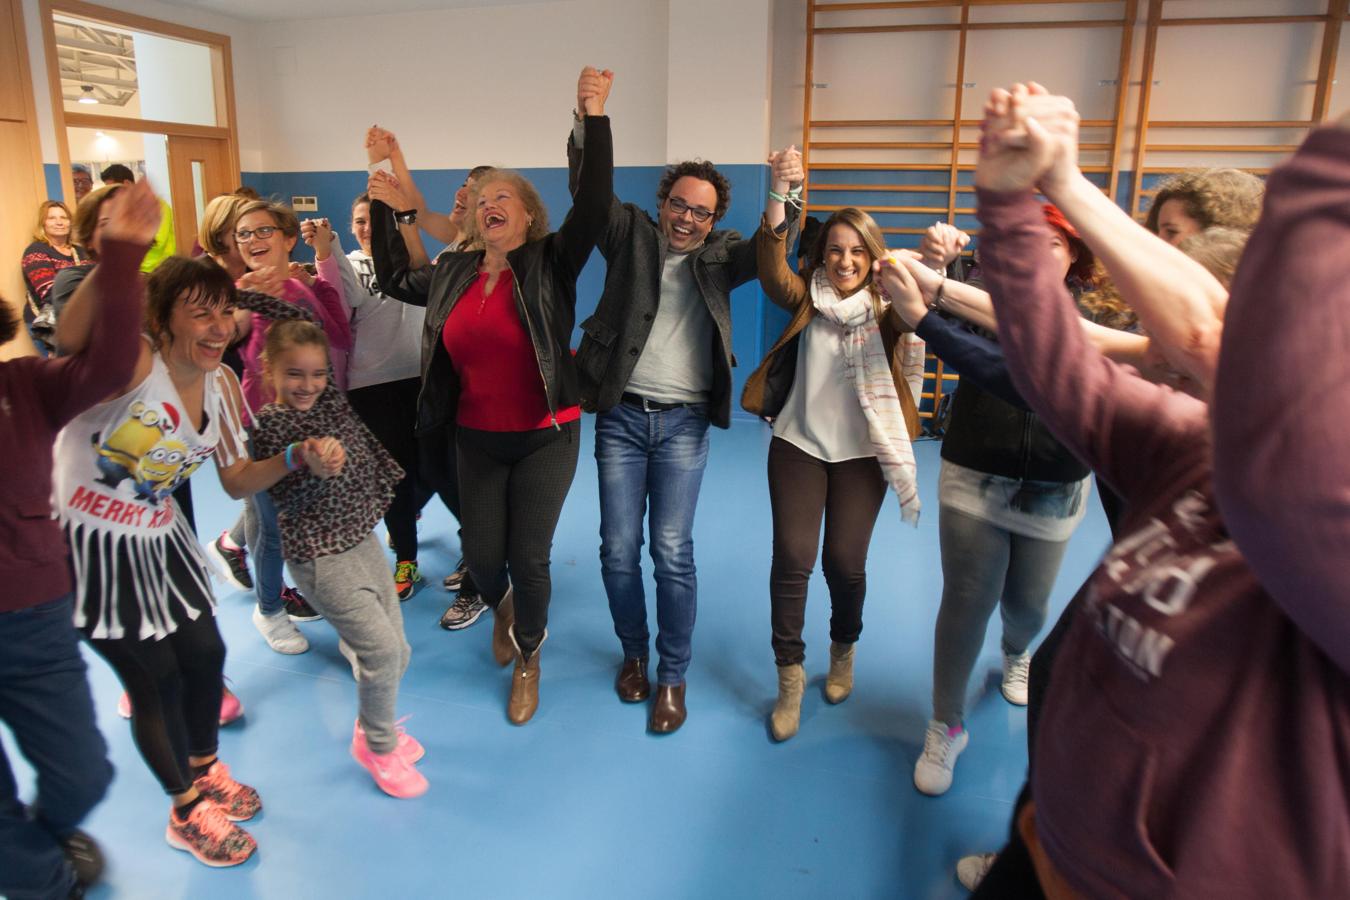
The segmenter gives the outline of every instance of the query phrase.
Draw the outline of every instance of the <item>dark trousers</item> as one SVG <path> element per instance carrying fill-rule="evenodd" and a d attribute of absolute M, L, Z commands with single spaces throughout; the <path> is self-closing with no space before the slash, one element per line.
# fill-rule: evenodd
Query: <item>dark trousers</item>
<path fill-rule="evenodd" d="M 872 457 L 833 463 L 821 461 L 781 438 L 772 439 L 768 456 L 768 473 L 773 525 L 773 549 L 770 579 L 772 642 L 778 666 L 803 663 L 806 646 L 802 639 L 808 580 L 815 566 L 823 518 L 825 526 L 822 566 L 831 597 L 830 635 L 833 642 L 850 645 L 858 640 L 862 629 L 862 611 L 866 590 L 866 561 L 870 540 L 887 488 L 879 463 Z"/>
<path fill-rule="evenodd" d="M 193 784 L 188 756 L 210 756 L 216 752 L 223 683 L 225 648 L 213 616 L 204 612 L 194 621 L 183 622 L 175 632 L 160 640 L 138 640 L 134 635 L 114 640 L 90 640 L 91 647 L 110 664 L 129 696 L 132 708 L 131 733 L 140 753 L 167 794 L 174 795 L 186 792 Z"/>
<path fill-rule="evenodd" d="M 510 585 L 513 591 L 516 636 L 522 650 L 529 655 L 545 637 L 551 593 L 550 558 L 554 533 L 577 467 L 579 451 L 579 423 L 524 432 L 491 432 L 459 427 L 457 431 L 458 465 L 464 532 L 461 540 L 469 572 L 485 601 L 496 607 Z"/>
<path fill-rule="evenodd" d="M 427 466 L 423 464 L 421 443 L 415 433 L 420 379 L 413 378 L 352 389 L 347 394 L 350 406 L 405 472 L 405 478 L 396 486 L 394 496 L 384 518 L 391 537 L 397 559 L 415 561 L 418 557 L 416 518 L 419 511 L 433 494 L 439 494 L 457 520 L 459 516 L 458 488 L 453 448 L 450 442 L 450 429 L 439 429 L 425 439 L 432 458 Z"/>
<path fill-rule="evenodd" d="M 972 897 L 981 900 L 1042 900 L 1043 896 L 1028 849 L 1016 826 L 1017 817 L 1023 806 L 1032 799 L 1029 780 L 1022 789 L 1014 807 L 1008 844 L 999 852 L 999 856 Z M 1029 752 L 1034 753 L 1035 742 L 1053 665 L 1064 637 L 1076 613 L 1076 606 L 1070 603 L 1032 657 L 1028 686 L 1028 738 Z"/>
<path fill-rule="evenodd" d="M 104 739 L 98 730 L 84 661 L 79 650 L 79 634 L 72 624 L 73 602 L 70 596 L 16 612 L 0 613 L 0 719 L 11 729 L 18 749 L 37 773 L 37 795 L 29 809 L 19 801 L 17 785 L 5 751 L 0 747 L 0 895 L 15 900 L 47 900 L 67 897 L 75 881 L 60 844 L 104 796 L 113 774 Z"/>

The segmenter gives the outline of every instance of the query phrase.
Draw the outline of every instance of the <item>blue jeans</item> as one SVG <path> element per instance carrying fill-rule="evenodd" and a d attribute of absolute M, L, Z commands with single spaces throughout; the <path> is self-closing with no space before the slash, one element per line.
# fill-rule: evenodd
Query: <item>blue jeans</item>
<path fill-rule="evenodd" d="M 644 538 L 643 521 L 650 497 L 651 554 L 657 588 L 657 621 L 658 683 L 672 685 L 683 683 L 691 655 L 691 643 L 696 614 L 697 585 L 692 536 L 694 516 L 707 459 L 709 421 L 705 404 L 651 413 L 621 403 L 608 412 L 596 415 L 596 456 L 599 479 L 602 575 L 615 628 L 627 659 L 648 656 L 649 634 L 640 556 Z"/>
<path fill-rule="evenodd" d="M 281 594 L 284 587 L 281 539 L 276 508 L 268 492 L 263 490 L 245 499 L 245 506 L 237 521 L 230 531 L 230 538 L 238 546 L 246 546 L 253 559 L 255 590 L 261 612 L 265 615 L 274 615 L 285 607 Z"/>
<path fill-rule="evenodd" d="M 0 719 L 12 730 L 19 750 L 37 772 L 37 795 L 30 809 L 20 802 L 15 778 L 4 750 L 0 747 L 0 895 L 15 900 L 46 900 L 67 897 L 75 880 L 60 844 L 103 797 L 113 775 L 103 737 L 97 729 L 93 704 L 74 619 L 71 594 L 29 609 L 0 613 Z"/>

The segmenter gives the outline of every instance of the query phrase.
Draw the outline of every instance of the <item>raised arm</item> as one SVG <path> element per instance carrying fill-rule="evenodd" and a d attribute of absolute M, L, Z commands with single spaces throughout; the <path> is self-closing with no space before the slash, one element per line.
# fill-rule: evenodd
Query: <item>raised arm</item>
<path fill-rule="evenodd" d="M 1054 162 L 1037 185 L 1049 200 L 1057 205 L 1109 272 L 1123 300 L 1138 313 L 1140 322 L 1152 337 L 1154 348 L 1179 370 L 1207 388 L 1214 382 L 1228 292 L 1206 268 L 1140 225 L 1082 175 L 1078 165 L 1078 115 L 1068 98 L 1050 96 L 1041 86 L 1032 84 L 1019 100 L 1025 116 L 1033 117 L 1054 140 L 1056 151 Z"/>
<path fill-rule="evenodd" d="M 1012 97 L 1005 91 L 994 91 L 987 106 L 980 160 L 976 175 L 979 215 L 984 227 L 981 236 L 982 271 L 995 305 L 1001 341 L 1016 388 L 1058 439 L 1128 499 L 1176 457 L 1178 449 L 1193 446 L 1205 436 L 1207 412 L 1202 403 L 1131 375 L 1096 352 L 1085 338 L 1078 315 L 1051 251 L 1051 231 L 1031 188 L 1054 162 L 1055 142 L 1035 121 L 1016 120 L 1018 88 Z"/>
<path fill-rule="evenodd" d="M 577 177 L 572 206 L 556 235 L 558 257 L 569 269 L 573 277 L 579 275 L 593 249 L 605 233 L 613 200 L 613 149 L 609 118 L 605 115 L 605 105 L 614 77 L 612 72 L 586 67 L 581 73 L 578 84 L 578 97 L 584 104 L 585 157 Z"/>
<path fill-rule="evenodd" d="M 101 230 L 101 263 L 77 290 L 71 304 L 79 315 L 82 307 L 90 318 L 83 345 L 70 351 L 71 355 L 41 367 L 38 388 L 53 425 L 59 426 L 131 382 L 140 354 L 149 352 L 139 335 L 145 288 L 138 267 L 159 226 L 161 208 L 147 184 L 140 183 L 107 201 L 109 219 Z"/>
<path fill-rule="evenodd" d="M 409 248 L 394 219 L 394 210 L 384 202 L 373 197 L 370 208 L 372 254 L 377 280 L 383 293 L 409 304 L 426 307 L 434 267 L 424 260 L 416 265 L 410 256 Z"/>
<path fill-rule="evenodd" d="M 420 228 L 442 243 L 451 244 L 459 240 L 462 235 L 462 223 L 457 221 L 454 215 L 448 215 L 430 209 L 425 197 L 416 184 L 401 147 L 393 133 L 378 126 L 373 126 L 367 132 L 366 145 L 369 163 L 376 164 L 388 159 L 393 178 L 401 185 L 406 194 L 406 205 L 393 207 L 399 211 L 413 209 L 417 211 L 417 224 L 411 227 L 415 234 Z M 405 231 L 405 239 L 411 243 Z M 457 204 L 456 213 L 460 211 Z"/>
<path fill-rule="evenodd" d="M 1346 578 L 1350 547 L 1350 123 L 1343 119 L 1338 126 L 1313 132 L 1291 161 L 1270 175 L 1262 218 L 1252 234 L 1233 283 L 1214 389 L 1215 486 L 1221 512 L 1242 553 L 1280 606 L 1343 672 L 1350 672 L 1350 598 Z"/>

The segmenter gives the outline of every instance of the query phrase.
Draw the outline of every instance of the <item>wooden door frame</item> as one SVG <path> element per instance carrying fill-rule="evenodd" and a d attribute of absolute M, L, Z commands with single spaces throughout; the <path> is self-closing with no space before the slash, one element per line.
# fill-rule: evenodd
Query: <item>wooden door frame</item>
<path fill-rule="evenodd" d="M 69 127 L 89 128 L 190 137 L 208 137 L 226 141 L 230 173 L 237 184 L 241 181 L 241 173 L 232 64 L 231 41 L 229 36 L 124 12 L 78 0 L 40 0 L 39 5 L 62 184 L 65 196 L 74 197 L 70 171 L 71 162 L 67 131 Z M 53 14 L 64 14 L 131 30 L 205 45 L 211 50 L 217 118 L 224 117 L 225 125 L 206 126 L 70 112 L 65 111 L 53 20 Z"/>

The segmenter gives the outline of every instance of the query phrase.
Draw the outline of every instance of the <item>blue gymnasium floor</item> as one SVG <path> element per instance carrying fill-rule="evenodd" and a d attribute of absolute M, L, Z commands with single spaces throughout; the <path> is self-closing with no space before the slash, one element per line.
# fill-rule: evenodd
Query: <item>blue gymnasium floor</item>
<path fill-rule="evenodd" d="M 246 706 L 245 719 L 222 731 L 221 754 L 239 778 L 259 788 L 266 810 L 248 826 L 259 842 L 259 854 L 238 869 L 212 870 L 164 844 L 167 804 L 113 710 L 120 690 L 107 666 L 90 656 L 94 694 L 118 778 L 86 825 L 107 851 L 109 871 L 92 898 L 587 898 L 958 898 L 966 895 L 952 874 L 959 856 L 1000 846 L 1025 766 L 1025 711 L 1008 705 L 998 692 L 997 617 L 972 684 L 971 744 L 958 762 L 953 790 L 939 799 L 920 796 L 910 781 L 929 713 L 933 632 L 940 594 L 936 492 L 939 444 L 918 444 L 924 514 L 917 532 L 902 525 L 893 499 L 887 499 L 871 548 L 869 602 L 852 697 L 837 708 L 826 704 L 820 691 L 828 661 L 827 592 L 818 570 L 812 581 L 807 631 L 809 684 L 800 735 L 780 746 L 770 739 L 765 721 L 777 688 L 769 637 L 767 587 L 771 542 L 765 467 L 768 429 L 748 421 L 715 433 L 695 531 L 701 599 L 685 726 L 672 737 L 645 734 L 646 705 L 622 705 L 611 691 L 618 653 L 598 568 L 598 509 L 590 416 L 586 416 L 581 461 L 555 542 L 550 636 L 542 655 L 541 707 L 531 724 L 517 729 L 504 718 L 510 671 L 492 665 L 488 616 L 467 631 L 447 633 L 435 624 L 450 597 L 438 584 L 459 553 L 447 511 L 429 504 L 421 527 L 424 585 L 403 607 L 413 656 L 399 702 L 409 728 L 428 748 L 421 766 L 432 788 L 421 800 L 399 801 L 381 794 L 348 754 L 356 692 L 334 632 L 323 621 L 302 626 L 313 648 L 298 658 L 270 652 L 250 623 L 251 596 L 223 587 L 218 618 L 229 649 L 226 671 Z M 1070 547 L 1052 602 L 1056 616 L 1106 547 L 1108 533 L 1096 499 Z M 232 521 L 237 508 L 205 469 L 193 482 L 201 535 L 213 536 Z"/>

